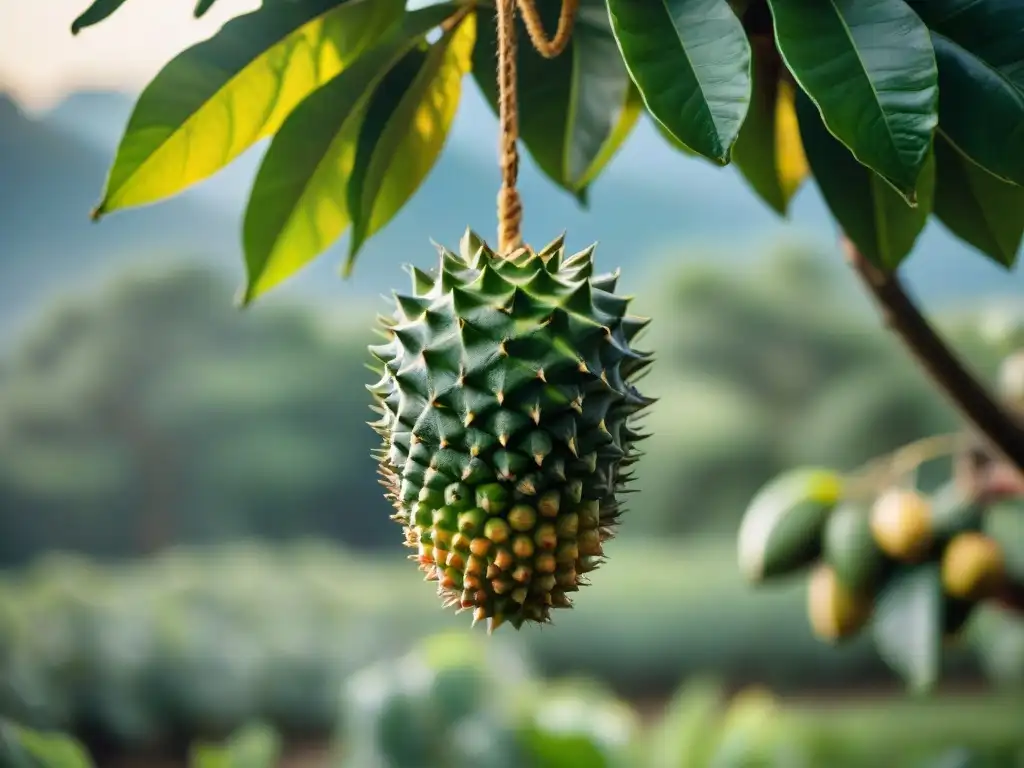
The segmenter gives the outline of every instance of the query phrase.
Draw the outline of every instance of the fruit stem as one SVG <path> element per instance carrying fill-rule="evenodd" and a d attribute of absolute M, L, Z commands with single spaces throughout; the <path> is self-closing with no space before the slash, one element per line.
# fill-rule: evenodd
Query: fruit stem
<path fill-rule="evenodd" d="M 517 188 L 519 158 L 517 142 L 518 138 L 517 69 L 516 63 L 515 0 L 498 0 L 497 7 L 498 76 L 500 139 L 500 156 L 499 161 L 502 177 L 502 185 L 498 194 L 498 229 L 499 251 L 502 255 L 507 255 L 521 245 L 522 204 Z"/>
<path fill-rule="evenodd" d="M 920 465 L 932 460 L 957 453 L 964 446 L 965 436 L 960 432 L 930 436 L 907 444 L 888 454 L 871 460 L 849 474 L 848 481 L 853 487 L 852 496 L 862 491 L 865 496 L 875 495 L 881 487 L 899 480 L 917 469 Z"/>
<path fill-rule="evenodd" d="M 544 58 L 551 59 L 562 53 L 569 44 L 580 0 L 563 0 L 557 29 L 550 41 L 546 36 L 534 0 L 497 0 L 498 71 L 497 76 L 499 98 L 500 150 L 499 161 L 502 177 L 502 185 L 498 194 L 498 228 L 499 252 L 506 257 L 522 245 L 522 202 L 517 187 L 519 164 L 518 142 L 519 134 L 518 115 L 515 13 L 517 5 L 523 16 L 529 37 L 534 48 Z"/>
<path fill-rule="evenodd" d="M 936 386 L 979 431 L 995 449 L 1020 470 L 1024 472 L 1024 429 L 993 398 L 986 389 L 967 369 L 931 326 L 905 291 L 897 275 L 878 268 L 864 256 L 848 237 L 843 236 L 842 243 L 848 260 L 866 288 L 873 295 L 887 325 L 901 340 Z"/>

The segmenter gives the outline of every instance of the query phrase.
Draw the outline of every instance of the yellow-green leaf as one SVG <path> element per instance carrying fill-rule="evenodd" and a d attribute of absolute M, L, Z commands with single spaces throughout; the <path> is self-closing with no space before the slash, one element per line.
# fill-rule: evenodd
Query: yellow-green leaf
<path fill-rule="evenodd" d="M 733 149 L 733 161 L 754 191 L 781 216 L 787 213 L 789 202 L 807 176 L 808 168 L 801 141 L 794 108 L 794 90 L 790 83 L 780 79 L 782 64 L 770 39 L 757 38 L 752 40 L 753 64 L 753 93 L 750 108 Z"/>
<path fill-rule="evenodd" d="M 356 160 L 356 148 L 367 106 L 378 82 L 418 45 L 425 46 L 424 35 L 453 14 L 455 5 L 435 5 L 407 14 L 399 30 L 310 95 L 284 122 L 267 151 L 256 178 L 245 215 L 243 237 L 248 279 L 243 298 L 245 305 L 297 272 L 333 243 L 351 223 L 347 200 L 348 185 Z"/>
<path fill-rule="evenodd" d="M 396 103 L 382 130 L 362 137 L 358 153 L 369 152 L 365 175 L 360 180 L 357 206 L 350 195 L 349 209 L 353 220 L 353 229 L 345 274 L 349 274 L 359 250 L 366 240 L 385 226 L 410 199 L 432 169 L 441 153 L 459 105 L 464 77 L 471 70 L 471 58 L 476 37 L 476 15 L 467 14 L 432 46 L 415 78 Z"/>
<path fill-rule="evenodd" d="M 141 94 L 122 138 L 95 218 L 117 209 L 151 203 L 173 195 L 216 173 L 256 142 L 274 133 L 297 105 L 316 88 L 340 72 L 372 45 L 396 23 L 404 9 L 404 0 L 309 0 L 265 5 L 258 10 L 230 21 L 213 37 L 184 51 L 167 64 Z"/>

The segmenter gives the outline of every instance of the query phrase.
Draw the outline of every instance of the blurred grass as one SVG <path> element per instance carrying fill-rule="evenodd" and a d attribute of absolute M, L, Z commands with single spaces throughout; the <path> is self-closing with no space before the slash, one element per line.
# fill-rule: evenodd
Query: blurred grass
<path fill-rule="evenodd" d="M 1016 748 L 1024 737 L 1024 700 L 1010 695 L 937 697 L 926 701 L 902 700 L 897 682 L 876 657 L 867 636 L 838 649 L 813 639 L 804 614 L 805 586 L 799 576 L 777 588 L 753 590 L 739 578 L 731 543 L 696 538 L 684 542 L 613 541 L 608 561 L 578 595 L 577 607 L 558 616 L 554 627 L 499 632 L 493 639 L 469 628 L 469 617 L 444 610 L 403 551 L 381 558 L 310 542 L 275 547 L 247 544 L 176 550 L 136 563 L 101 565 L 73 555 L 50 555 L 26 570 L 0 577 L 0 715 L 35 727 L 63 729 L 138 750 L 158 751 L 171 742 L 222 739 L 247 723 L 266 722 L 288 739 L 324 739 L 339 723 L 345 681 L 374 664 L 390 665 L 425 637 L 441 631 L 520 653 L 544 678 L 581 679 L 610 684 L 622 697 L 636 697 L 637 715 L 650 716 L 652 700 L 684 689 L 644 738 L 651 741 L 650 765 L 683 768 L 919 767 L 917 763 L 880 763 L 894 748 L 923 755 L 938 744 L 993 750 Z M 680 762 L 679 751 L 699 753 L 703 742 L 709 751 L 744 754 L 743 761 Z M 960 647 L 950 665 L 963 671 L 974 668 L 969 647 Z M 658 763 L 657 748 L 678 756 Z M 800 754 L 805 762 L 784 762 L 784 754 Z M 703 678 L 721 679 L 722 686 L 699 683 Z M 747 689 L 730 701 L 729 690 Z"/>

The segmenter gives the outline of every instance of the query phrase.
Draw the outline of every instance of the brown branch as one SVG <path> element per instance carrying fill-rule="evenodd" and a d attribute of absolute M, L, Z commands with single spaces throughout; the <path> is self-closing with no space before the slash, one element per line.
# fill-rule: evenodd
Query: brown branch
<path fill-rule="evenodd" d="M 1024 471 L 1024 431 L 1014 418 L 995 401 L 986 389 L 965 367 L 938 335 L 905 292 L 896 274 L 884 272 L 869 261 L 848 238 L 843 237 L 842 242 L 849 262 L 877 303 L 888 326 L 897 335 L 938 387 L 993 446 L 1020 470 Z"/>
<path fill-rule="evenodd" d="M 1020 614 L 1024 614 L 1024 586 L 1016 583 L 1011 583 L 1006 586 L 996 600 L 996 604 L 1005 610 Z"/>

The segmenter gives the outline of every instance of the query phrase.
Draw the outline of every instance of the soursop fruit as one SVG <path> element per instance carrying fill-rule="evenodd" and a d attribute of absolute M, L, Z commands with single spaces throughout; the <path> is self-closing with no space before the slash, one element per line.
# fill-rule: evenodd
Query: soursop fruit
<path fill-rule="evenodd" d="M 642 437 L 635 419 L 654 401 L 640 394 L 633 384 L 654 358 L 630 345 L 650 319 L 627 314 L 630 298 L 614 294 L 618 274 L 594 275 L 593 246 L 566 258 L 562 236 L 537 253 L 526 246 L 503 258 L 467 229 L 457 254 L 439 245 L 440 265 L 432 275 L 412 267 L 412 293 L 397 296 L 394 316 L 380 319 L 387 342 L 370 348 L 381 378 L 371 387 L 380 419 L 371 425 L 384 439 L 377 455 L 383 485 L 426 579 L 437 583 L 444 605 L 472 611 L 474 622 L 486 620 L 490 631 L 506 621 L 517 629 L 527 622 L 549 622 L 552 608 L 571 607 L 570 596 L 599 565 L 622 510 L 617 496 L 626 488 Z"/>

